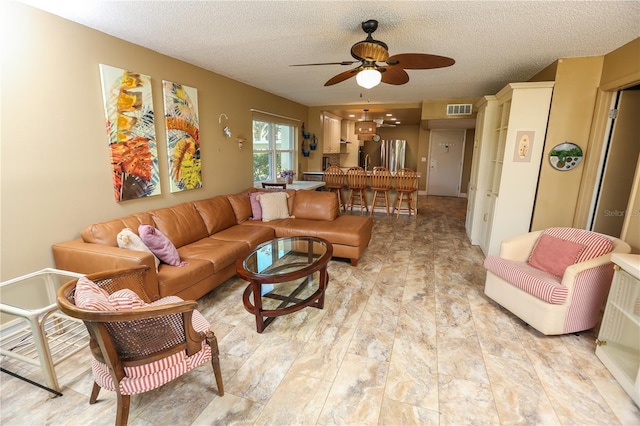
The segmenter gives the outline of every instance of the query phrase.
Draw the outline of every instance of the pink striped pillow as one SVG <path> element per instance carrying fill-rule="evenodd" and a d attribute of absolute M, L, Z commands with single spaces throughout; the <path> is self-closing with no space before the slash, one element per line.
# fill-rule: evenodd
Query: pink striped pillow
<path fill-rule="evenodd" d="M 147 305 L 136 293 L 129 289 L 122 289 L 111 294 L 108 298 L 109 302 L 111 303 L 115 310 L 128 310 L 143 307 Z"/>
<path fill-rule="evenodd" d="M 74 297 L 76 306 L 81 307 L 79 308 L 101 311 L 106 311 L 115 310 L 109 299 L 109 294 L 90 280 L 85 277 L 81 277 L 76 284 Z"/>
<path fill-rule="evenodd" d="M 613 248 L 613 244 L 611 240 L 608 236 L 588 230 L 566 227 L 553 227 L 545 230 L 543 234 L 549 235 L 560 239 L 567 240 L 580 244 L 584 244 L 585 248 L 578 256 L 575 263 L 583 262 L 609 253 Z"/>
<path fill-rule="evenodd" d="M 574 264 L 584 249 L 586 245 L 554 237 L 543 233 L 539 237 L 529 258 L 529 265 L 535 268 L 552 274 L 558 277 L 562 277 L 567 267 Z"/>

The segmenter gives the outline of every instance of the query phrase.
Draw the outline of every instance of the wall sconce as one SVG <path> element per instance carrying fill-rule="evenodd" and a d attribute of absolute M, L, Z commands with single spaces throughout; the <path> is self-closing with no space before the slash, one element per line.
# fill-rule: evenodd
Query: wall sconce
<path fill-rule="evenodd" d="M 229 120 L 227 115 L 223 113 L 219 115 L 219 124 L 222 124 L 222 120 L 224 116 L 225 121 L 225 125 L 223 129 L 223 135 L 229 138 L 231 137 L 231 131 L 228 125 L 226 124 L 228 121 Z"/>
<path fill-rule="evenodd" d="M 246 141 L 246 139 L 241 137 L 238 137 L 236 140 L 238 144 L 238 149 L 242 151 L 243 145 Z"/>

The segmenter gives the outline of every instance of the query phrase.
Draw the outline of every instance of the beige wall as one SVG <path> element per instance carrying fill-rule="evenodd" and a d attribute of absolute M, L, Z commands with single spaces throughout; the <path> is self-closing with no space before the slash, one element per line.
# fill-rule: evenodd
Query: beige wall
<path fill-rule="evenodd" d="M 574 143 L 581 147 L 585 156 L 589 154 L 589 134 L 604 57 L 597 57 L 562 59 L 557 61 L 554 90 L 552 100 L 535 205 L 531 229 L 538 230 L 553 226 L 572 226 L 582 178 L 584 162 L 570 171 L 558 171 L 551 166 L 548 160 L 548 153 L 557 145 L 566 141 Z M 544 72 L 533 78 L 543 77 L 548 80 L 549 76 Z"/>
<path fill-rule="evenodd" d="M 82 228 L 91 223 L 187 201 L 241 190 L 252 185 L 252 153 L 250 143 L 241 152 L 234 141 L 238 135 L 251 140 L 251 108 L 272 112 L 304 121 L 309 117 L 307 107 L 68 21 L 21 4 L 11 2 L 2 4 L 2 39 L 12 41 L 2 45 L 2 68 L 1 83 L 3 111 L 1 119 L 1 228 L 0 279 L 4 280 L 47 267 L 54 266 L 50 248 L 53 243 L 78 237 Z M 163 79 L 198 88 L 203 184 L 203 189 L 174 193 L 169 193 L 166 147 L 163 121 L 156 119 L 156 128 L 162 195 L 118 203 L 114 201 L 102 102 L 99 68 L 100 63 L 128 69 L 151 76 L 156 117 L 161 117 L 163 110 L 161 83 Z M 223 138 L 218 118 L 221 113 L 228 115 L 233 139 Z"/>
<path fill-rule="evenodd" d="M 474 108 L 472 115 L 457 117 L 446 116 L 446 108 L 447 104 L 470 104 L 475 105 L 479 98 L 463 98 L 461 99 L 429 100 L 423 100 L 421 118 L 424 124 L 426 120 L 440 120 L 475 119 L 477 112 Z M 429 144 L 430 138 L 430 130 L 425 128 L 420 130 L 420 145 L 417 170 L 422 173 L 419 185 L 420 191 L 426 191 L 427 187 L 427 180 L 430 148 Z M 463 168 L 461 177 L 460 188 L 460 193 L 466 193 L 470 178 L 473 150 L 473 140 L 476 129 L 467 129 L 465 137 L 465 151 L 463 155 Z M 425 162 L 419 161 L 423 156 L 427 161 Z"/>
<path fill-rule="evenodd" d="M 441 119 L 449 119 L 454 120 L 460 118 L 476 118 L 476 112 L 474 109 L 472 115 L 466 116 L 454 117 L 446 115 L 446 108 L 447 104 L 470 104 L 475 105 L 479 98 L 461 98 L 459 99 L 427 100 L 423 100 L 421 118 L 422 120 Z"/>

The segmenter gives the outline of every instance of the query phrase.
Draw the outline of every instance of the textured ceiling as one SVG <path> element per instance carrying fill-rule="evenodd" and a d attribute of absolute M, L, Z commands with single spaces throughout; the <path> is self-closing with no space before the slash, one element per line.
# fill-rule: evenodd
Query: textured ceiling
<path fill-rule="evenodd" d="M 525 81 L 559 58 L 603 55 L 640 36 L 640 1 L 575 2 L 569 1 L 295 1 L 79 1 L 26 0 L 28 4 L 114 36 L 309 106 L 402 103 L 415 103 L 427 99 L 448 99 L 477 97 L 495 93 L 508 82 Z M 428 70 L 409 70 L 410 82 L 401 86 L 381 85 L 369 90 L 359 88 L 353 78 L 329 87 L 322 86 L 328 79 L 355 66 L 289 67 L 293 64 L 352 60 L 349 47 L 367 37 L 359 25 L 367 19 L 376 19 L 380 24 L 373 37 L 388 44 L 390 55 L 401 53 L 428 53 L 455 58 L 456 64 L 448 68 Z"/>

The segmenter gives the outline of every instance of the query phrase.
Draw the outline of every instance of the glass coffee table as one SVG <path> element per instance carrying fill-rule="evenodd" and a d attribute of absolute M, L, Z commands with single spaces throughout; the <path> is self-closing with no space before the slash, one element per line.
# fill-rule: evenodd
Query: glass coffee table
<path fill-rule="evenodd" d="M 287 237 L 277 239 L 261 244 L 243 259 L 238 259 L 236 267 L 239 276 L 250 283 L 243 294 L 243 302 L 246 309 L 256 317 L 257 332 L 261 333 L 276 317 L 293 313 L 309 306 L 323 309 L 325 292 L 328 282 L 327 265 L 333 254 L 332 244 L 324 239 L 313 237 Z"/>

